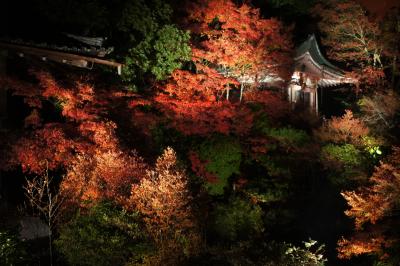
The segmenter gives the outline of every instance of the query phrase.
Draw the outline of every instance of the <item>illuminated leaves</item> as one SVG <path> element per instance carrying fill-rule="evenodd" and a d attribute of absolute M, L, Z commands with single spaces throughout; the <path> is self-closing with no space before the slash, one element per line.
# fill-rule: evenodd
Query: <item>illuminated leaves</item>
<path fill-rule="evenodd" d="M 107 151 L 97 150 L 91 151 L 94 153 L 77 155 L 67 168 L 67 172 L 60 186 L 61 191 L 67 200 L 67 205 L 74 206 L 79 206 L 85 203 L 96 203 L 105 199 L 113 201 L 120 204 L 125 204 L 130 194 L 131 188 L 133 183 L 142 178 L 145 174 L 146 167 L 141 158 L 134 153 L 130 155 L 116 149 Z"/>
<path fill-rule="evenodd" d="M 45 169 L 46 161 L 48 162 L 48 168 L 52 170 L 62 166 L 67 166 L 73 156 L 73 141 L 67 138 L 62 128 L 60 128 L 58 124 L 47 124 L 44 128 L 36 130 L 33 134 L 20 138 L 12 147 L 11 154 L 5 167 L 12 168 L 19 164 L 24 172 L 42 173 Z"/>
<path fill-rule="evenodd" d="M 369 134 L 369 130 L 365 124 L 359 119 L 353 116 L 353 114 L 350 110 L 346 110 L 346 113 L 341 117 L 334 117 L 324 122 L 323 126 L 313 133 L 322 141 L 327 142 L 331 142 L 339 144 L 350 143 L 359 146 L 363 144 L 363 138 Z"/>
<path fill-rule="evenodd" d="M 251 7 L 247 3 L 237 7 L 232 1 L 224 0 L 209 0 L 191 4 L 189 8 L 190 12 L 187 23 L 190 30 L 201 37 L 199 43 L 193 43 L 193 56 L 195 61 L 205 60 L 218 66 L 222 66 L 228 74 L 237 78 L 244 75 L 257 77 L 258 75 L 267 73 L 271 75 L 279 73 L 283 77 L 287 76 L 288 65 L 291 64 L 291 46 L 290 39 L 287 32 L 283 31 L 283 26 L 278 20 L 272 19 L 261 19 L 259 10 Z"/>
<path fill-rule="evenodd" d="M 395 118 L 397 113 L 400 108 L 400 98 L 398 94 L 390 90 L 386 92 L 382 92 L 378 91 L 372 95 L 368 96 L 364 96 L 358 103 L 363 113 L 362 119 L 366 123 L 371 127 L 372 131 L 379 133 L 383 135 L 388 132 L 388 130 L 396 126 Z"/>
<path fill-rule="evenodd" d="M 180 251 L 184 248 L 189 248 L 196 245 L 199 240 L 193 234 L 193 230 L 196 226 L 193 217 L 192 210 L 190 204 L 192 200 L 188 186 L 188 179 L 185 172 L 178 167 L 176 155 L 172 148 L 167 148 L 162 155 L 158 158 L 154 169 L 146 171 L 146 175 L 141 179 L 140 183 L 133 186 L 129 200 L 129 208 L 134 208 L 142 214 L 148 231 L 159 248 L 161 253 L 168 252 L 170 257 L 180 255 L 175 251 Z M 186 244 L 179 241 L 186 237 L 190 241 Z"/>
<path fill-rule="evenodd" d="M 149 34 L 136 46 L 129 51 L 129 56 L 125 58 L 125 66 L 123 70 L 123 77 L 125 81 L 134 82 L 140 72 L 142 76 L 146 73 L 151 73 L 158 80 L 164 80 L 176 69 L 182 67 L 183 63 L 190 60 L 191 56 L 191 50 L 188 43 L 190 37 L 189 33 L 181 30 L 172 25 L 165 25 L 157 30 L 156 32 Z"/>
<path fill-rule="evenodd" d="M 370 21 L 365 12 L 360 5 L 352 1 L 342 1 L 330 0 L 316 6 L 313 13 L 320 17 L 321 21 L 317 24 L 324 35 L 322 39 L 322 43 L 329 48 L 328 52 L 328 56 L 336 60 L 363 67 L 368 65 L 376 67 L 381 66 L 380 57 L 381 49 L 378 41 L 378 37 L 380 33 L 377 23 Z"/>
<path fill-rule="evenodd" d="M 399 236 L 395 234 L 391 234 L 391 228 L 398 226 L 398 217 L 395 216 L 400 204 L 398 200 L 400 193 L 400 148 L 395 147 L 392 154 L 376 168 L 370 180 L 371 184 L 361 188 L 357 191 L 347 191 L 342 193 L 351 209 L 345 211 L 346 215 L 355 219 L 355 225 L 356 233 L 354 237 L 349 240 L 344 239 L 338 242 L 339 247 L 338 249 L 342 258 L 350 258 L 351 256 L 366 253 L 381 253 L 386 248 L 399 240 Z M 370 236 L 373 235 L 372 242 Z"/>
<path fill-rule="evenodd" d="M 371 236 L 371 234 L 362 234 L 355 238 L 351 238 L 350 240 L 342 239 L 338 242 L 338 247 L 337 249 L 339 253 L 338 257 L 342 259 L 348 259 L 352 257 L 352 256 L 356 256 L 366 254 L 376 253 L 380 253 L 382 248 L 387 245 L 387 241 L 382 237 Z"/>
<path fill-rule="evenodd" d="M 164 233 L 177 228 L 186 228 L 191 225 L 190 219 L 191 215 L 188 203 L 192 198 L 188 190 L 188 181 L 185 173 L 177 167 L 176 154 L 170 147 L 164 151 L 162 156 L 157 159 L 157 162 L 154 170 L 148 170 L 145 176 L 141 179 L 139 183 L 132 188 L 130 200 L 131 204 L 145 216 L 145 220 L 151 231 L 158 238 L 159 230 Z"/>
<path fill-rule="evenodd" d="M 224 77 L 216 71 L 206 66 L 199 66 L 200 73 L 196 74 L 186 71 L 176 70 L 167 84 L 159 86 L 160 91 L 154 98 L 155 104 L 165 115 L 171 121 L 171 125 L 186 135 L 198 134 L 196 135 L 204 135 L 216 132 L 226 134 L 234 131 L 241 134 L 249 130 L 252 120 L 252 115 L 244 106 L 224 100 L 223 95 L 224 91 L 232 84 L 238 84 L 234 80 Z M 238 118 L 247 118 L 242 120 Z"/>
<path fill-rule="evenodd" d="M 50 73 L 44 72 L 33 72 L 39 84 L 37 88 L 29 94 L 29 98 L 36 99 L 40 102 L 47 100 L 51 100 L 59 103 L 64 122 L 39 124 L 38 111 L 34 111 L 25 120 L 26 125 L 37 127 L 33 131 L 20 138 L 12 145 L 7 164 L 2 167 L 11 168 L 20 165 L 24 172 L 42 173 L 45 168 L 47 161 L 49 170 L 64 170 L 66 174 L 60 185 L 60 190 L 65 199 L 64 208 L 82 206 L 88 202 L 95 203 L 105 199 L 116 202 L 118 204 L 124 204 L 129 197 L 132 184 L 145 175 L 146 166 L 141 158 L 134 151 L 127 149 L 122 149 L 115 131 L 118 126 L 113 122 L 108 120 L 105 115 L 114 105 L 109 105 L 110 99 L 108 95 L 99 91 L 95 92 L 94 88 L 87 82 L 77 79 L 68 83 L 63 80 L 56 81 Z M 22 87 L 11 87 L 18 92 L 23 92 Z M 27 89 L 32 87 L 23 84 Z M 115 99 L 116 95 L 110 94 Z M 72 84 L 70 88 L 67 84 Z"/>
<path fill-rule="evenodd" d="M 382 162 L 379 167 L 376 168 L 374 173 L 370 179 L 373 185 L 358 193 L 354 192 L 345 192 L 342 194 L 348 202 L 352 209 L 346 212 L 347 215 L 356 219 L 356 225 L 359 230 L 363 224 L 367 222 L 376 223 L 377 220 L 381 219 L 398 205 L 397 199 L 400 194 L 400 148 L 394 148 L 393 154 L 389 156 L 386 162 Z"/>

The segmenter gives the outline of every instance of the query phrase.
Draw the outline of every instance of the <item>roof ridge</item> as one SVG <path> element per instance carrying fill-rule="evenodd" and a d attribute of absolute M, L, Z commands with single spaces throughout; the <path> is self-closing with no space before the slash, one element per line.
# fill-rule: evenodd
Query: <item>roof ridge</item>
<path fill-rule="evenodd" d="M 341 73 L 345 72 L 328 61 L 322 53 L 319 47 L 319 45 L 315 34 L 313 33 L 308 35 L 307 39 L 296 49 L 296 54 L 295 58 L 297 58 L 301 57 L 308 52 L 315 62 L 316 62 L 324 67 L 330 68 L 334 71 Z"/>

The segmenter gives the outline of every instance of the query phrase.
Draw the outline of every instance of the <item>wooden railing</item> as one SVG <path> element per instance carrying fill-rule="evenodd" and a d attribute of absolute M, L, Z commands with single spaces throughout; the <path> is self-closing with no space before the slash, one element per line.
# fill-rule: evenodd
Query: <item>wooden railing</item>
<path fill-rule="evenodd" d="M 28 46 L 9 43 L 3 42 L 0 41 L 0 48 L 16 51 L 18 55 L 22 57 L 26 55 L 31 55 L 39 57 L 43 61 L 49 60 L 61 63 L 72 65 L 78 67 L 86 68 L 90 68 L 90 62 L 91 65 L 96 64 L 104 65 L 116 68 L 118 75 L 121 75 L 123 64 L 116 62 L 98 58 L 69 53 L 40 48 Z"/>

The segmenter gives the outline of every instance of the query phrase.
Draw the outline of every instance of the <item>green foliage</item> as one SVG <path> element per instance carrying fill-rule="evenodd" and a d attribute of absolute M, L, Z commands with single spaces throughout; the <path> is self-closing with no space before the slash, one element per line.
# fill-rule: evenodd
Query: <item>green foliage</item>
<path fill-rule="evenodd" d="M 323 253 L 324 245 L 317 245 L 317 241 L 310 240 L 307 242 L 303 242 L 305 247 L 298 247 L 285 243 L 273 241 L 263 241 L 258 239 L 255 241 L 237 241 L 229 246 L 221 246 L 213 250 L 212 251 L 212 256 L 203 257 L 201 263 L 191 264 L 189 265 L 252 265 L 275 266 L 323 266 L 327 260 L 324 258 Z"/>
<path fill-rule="evenodd" d="M 198 149 L 198 153 L 201 159 L 202 160 L 207 162 L 206 167 L 207 171 L 217 176 L 217 182 L 208 182 L 206 186 L 208 190 L 211 195 L 221 195 L 224 193 L 224 189 L 228 184 L 228 178 L 234 174 L 240 174 L 240 165 L 242 157 L 241 152 L 241 148 L 240 143 L 236 140 L 229 137 L 222 136 L 218 136 L 201 144 Z"/>
<path fill-rule="evenodd" d="M 188 42 L 190 38 L 189 33 L 178 29 L 174 26 L 170 25 L 165 25 L 154 34 L 156 35 L 149 34 L 135 47 L 130 50 L 130 54 L 126 59 L 126 66 L 124 69 L 124 79 L 129 82 L 136 74 L 136 72 L 153 74 L 158 81 L 164 79 L 176 69 L 182 67 L 183 62 L 190 60 L 191 52 Z"/>
<path fill-rule="evenodd" d="M 261 115 L 254 125 L 255 132 L 265 137 L 267 141 L 266 145 L 267 153 L 258 155 L 256 159 L 258 164 L 262 165 L 268 172 L 268 175 L 276 177 L 281 176 L 290 176 L 290 169 L 288 168 L 289 160 L 293 160 L 292 155 L 296 155 L 292 152 L 288 156 L 288 151 L 294 151 L 310 143 L 310 137 L 305 131 L 290 127 L 272 128 L 267 117 L 263 115 Z"/>
<path fill-rule="evenodd" d="M 188 31 L 182 31 L 171 25 L 166 25 L 157 32 L 156 37 L 154 44 L 155 56 L 153 64 L 152 63 L 151 73 L 156 76 L 156 79 L 160 80 L 165 79 L 167 75 L 171 74 L 173 70 L 182 67 L 182 62 L 189 61 L 191 58 L 191 50 L 188 44 L 189 38 L 190 40 L 190 35 Z"/>
<path fill-rule="evenodd" d="M 362 155 L 361 153 L 354 145 L 350 144 L 338 145 L 332 144 L 328 144 L 322 148 L 322 152 L 325 158 L 329 159 L 333 159 L 336 160 L 341 163 L 346 167 L 344 168 L 348 168 L 356 166 L 360 166 L 362 163 Z"/>
<path fill-rule="evenodd" d="M 133 0 L 126 3 L 118 24 L 118 29 L 126 35 L 128 40 L 128 48 L 129 52 L 125 58 L 125 65 L 122 78 L 133 87 L 135 82 L 141 82 L 146 74 L 151 74 L 158 80 L 162 80 L 166 78 L 176 69 L 180 68 L 184 62 L 189 61 L 191 57 L 191 51 L 188 42 L 190 38 L 189 32 L 180 30 L 175 26 L 170 24 L 170 18 L 172 14 L 172 10 L 170 6 L 162 1 L 158 0 L 146 1 L 141 0 L 137 1 Z"/>
<path fill-rule="evenodd" d="M 253 235 L 263 232 L 262 211 L 260 207 L 252 204 L 245 200 L 236 198 L 223 205 L 218 205 L 214 211 L 215 215 L 214 229 L 218 235 L 224 239 L 228 240 L 233 241 L 241 239 L 248 239 Z"/>
<path fill-rule="evenodd" d="M 125 66 L 123 69 L 123 79 L 127 82 L 133 82 L 143 77 L 144 73 L 150 73 L 155 76 L 157 80 L 162 80 L 166 78 L 176 69 L 180 68 L 184 62 L 190 60 L 191 55 L 191 51 L 188 43 L 190 36 L 188 32 L 177 29 L 175 26 L 170 25 L 166 25 L 156 32 L 154 35 L 150 34 L 136 46 L 129 51 L 129 55 L 125 59 Z"/>
<path fill-rule="evenodd" d="M 377 159 L 381 157 L 382 156 L 382 152 L 381 148 L 379 144 L 380 144 L 378 140 L 374 138 L 369 136 L 366 136 L 362 138 L 362 143 L 366 152 L 373 158 Z"/>
<path fill-rule="evenodd" d="M 268 136 L 269 136 L 279 141 L 279 143 L 283 146 L 301 146 L 307 143 L 310 139 L 306 132 L 302 130 L 295 129 L 290 127 L 284 127 L 282 128 L 272 128 L 266 132 Z"/>
<path fill-rule="evenodd" d="M 254 121 L 253 128 L 255 132 L 266 135 L 269 131 L 271 128 L 271 123 L 267 114 L 263 112 L 257 116 L 256 117 Z M 261 106 L 253 104 L 249 106 L 253 111 L 254 112 L 258 112 L 261 110 Z"/>
<path fill-rule="evenodd" d="M 373 157 L 371 161 L 367 160 L 367 155 L 369 155 L 365 151 L 357 149 L 354 145 L 350 144 L 337 145 L 335 144 L 329 144 L 323 147 L 322 146 L 321 156 L 322 162 L 330 171 L 328 176 L 333 183 L 337 185 L 345 185 L 345 186 L 353 184 L 353 182 L 357 182 L 368 179 L 368 172 L 369 168 L 373 166 L 376 160 Z"/>
<path fill-rule="evenodd" d="M 309 242 L 304 242 L 304 247 L 297 247 L 289 244 L 287 249 L 285 253 L 288 259 L 292 264 L 288 265 L 305 266 L 323 266 L 327 260 L 324 257 L 322 253 L 324 248 L 324 245 L 317 246 L 317 241 L 309 239 Z"/>
<path fill-rule="evenodd" d="M 264 135 L 264 136 L 273 138 L 278 141 L 281 146 L 287 147 L 302 146 L 306 144 L 310 141 L 310 137 L 305 131 L 289 127 L 273 128 L 270 123 L 266 114 L 261 114 L 257 119 L 254 124 L 254 130 L 258 133 Z"/>
<path fill-rule="evenodd" d="M 122 265 L 130 258 L 135 258 L 140 260 L 141 256 L 145 255 L 150 252 L 150 246 L 146 240 L 145 235 L 138 221 L 138 215 L 135 213 L 128 213 L 115 207 L 108 203 L 102 203 L 91 208 L 87 214 L 78 213 L 69 224 L 65 225 L 60 231 L 60 237 L 55 242 L 57 248 L 66 258 L 69 264 L 74 265 Z"/>
<path fill-rule="evenodd" d="M 173 128 L 169 127 L 164 123 L 158 123 L 151 129 L 151 133 L 152 139 L 157 147 L 158 153 L 162 153 L 167 147 L 173 147 L 178 150 L 178 149 L 182 147 L 188 146 L 191 145 L 187 143 L 187 138 L 179 131 Z"/>
<path fill-rule="evenodd" d="M 246 188 L 246 193 L 252 198 L 253 198 L 259 202 L 266 203 L 271 203 L 283 201 L 288 198 L 289 192 L 289 184 L 284 180 L 277 178 L 272 178 L 266 177 L 264 178 L 258 178 L 254 181 L 250 182 L 250 183 Z"/>
<path fill-rule="evenodd" d="M 170 18 L 172 14 L 172 9 L 170 5 L 161 0 L 151 0 L 147 1 L 141 0 L 129 0 L 124 2 L 122 13 L 117 25 L 118 29 L 128 35 L 129 38 L 132 43 L 138 43 L 148 35 L 152 35 L 164 25 L 170 22 Z"/>
<path fill-rule="evenodd" d="M 267 171 L 269 176 L 274 177 L 290 176 L 290 171 L 288 167 L 287 166 L 287 160 L 282 160 L 281 156 L 272 156 L 266 155 L 258 158 L 258 163 L 260 163 Z"/>
<path fill-rule="evenodd" d="M 18 238 L 16 233 L 10 231 L 0 230 L 0 265 L 11 265 L 9 266 L 17 265 L 24 265 L 24 262 L 26 262 L 26 252 L 25 248 L 22 243 Z"/>

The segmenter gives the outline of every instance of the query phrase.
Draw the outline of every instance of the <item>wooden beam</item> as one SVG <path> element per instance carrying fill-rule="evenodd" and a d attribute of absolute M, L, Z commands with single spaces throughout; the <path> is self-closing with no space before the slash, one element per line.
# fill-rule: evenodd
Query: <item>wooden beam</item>
<path fill-rule="evenodd" d="M 68 53 L 39 48 L 7 43 L 0 41 L 0 47 L 6 49 L 18 51 L 20 56 L 25 54 L 34 55 L 39 57 L 43 59 L 44 58 L 52 60 L 57 62 L 70 64 L 79 67 L 86 67 L 84 61 L 89 62 L 96 64 L 104 65 L 113 67 L 117 68 L 118 75 L 120 75 L 123 64 L 116 62 L 97 58 Z"/>

